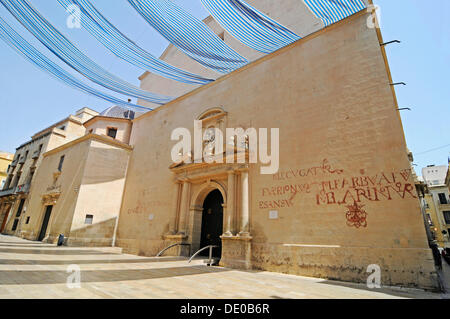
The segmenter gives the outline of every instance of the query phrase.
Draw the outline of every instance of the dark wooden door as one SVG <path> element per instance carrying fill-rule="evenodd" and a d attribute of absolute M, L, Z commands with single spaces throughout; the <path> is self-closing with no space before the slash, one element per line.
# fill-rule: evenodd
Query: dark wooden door
<path fill-rule="evenodd" d="M 10 212 L 12 208 L 11 209 L 11 205 L 8 205 L 6 209 L 6 212 L 4 216 L 2 224 L 0 228 L 0 233 L 2 233 L 4 231 L 8 217 Z"/>
<path fill-rule="evenodd" d="M 49 221 L 53 206 L 48 206 L 47 205 L 45 214 L 41 228 L 40 235 L 39 233 L 38 241 L 42 241 L 44 239 L 47 229 Z"/>
<path fill-rule="evenodd" d="M 201 241 L 200 246 L 201 248 L 205 247 L 209 245 L 215 245 L 220 247 L 218 248 L 213 248 L 213 256 L 220 258 L 221 254 L 221 241 L 220 237 L 223 232 L 223 198 L 219 190 L 215 190 L 208 195 L 204 201 L 202 219 Z M 201 255 L 205 256 L 209 256 L 209 250 L 205 250 Z"/>

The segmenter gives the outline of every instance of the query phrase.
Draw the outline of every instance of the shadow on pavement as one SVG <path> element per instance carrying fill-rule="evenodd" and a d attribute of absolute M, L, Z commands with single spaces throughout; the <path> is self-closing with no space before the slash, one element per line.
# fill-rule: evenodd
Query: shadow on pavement
<path fill-rule="evenodd" d="M 2 244 L 1 243 L 0 248 L 16 248 L 14 247 L 23 248 L 35 248 L 33 247 L 40 248 L 59 248 L 58 246 L 49 244 L 45 245 L 31 244 Z"/>
<path fill-rule="evenodd" d="M 18 246 L 22 245 L 29 246 L 35 245 L 39 247 L 56 247 L 56 244 L 43 243 L 38 241 L 22 242 L 8 242 L 0 241 L 0 247 L 3 246 L 13 246 L 18 245 Z"/>
<path fill-rule="evenodd" d="M 43 250 L 33 249 L 26 249 L 4 248 L 0 248 L 0 253 L 6 253 L 25 254 L 29 254 L 52 255 L 119 255 L 121 254 L 109 252 L 105 252 L 94 250 L 88 250 L 62 249 Z M 41 247 L 44 248 L 46 247 Z"/>
<path fill-rule="evenodd" d="M 227 269 L 215 268 L 204 266 L 191 266 L 189 267 L 179 267 L 159 269 L 129 270 L 125 270 L 81 271 L 81 283 L 96 282 L 110 282 L 155 279 L 205 274 L 210 273 L 218 273 L 228 271 Z M 63 284 L 67 283 L 68 277 L 72 274 L 65 271 L 0 271 L 0 285 L 21 285 L 54 284 Z"/>
<path fill-rule="evenodd" d="M 187 259 L 183 257 L 174 257 L 172 258 L 158 258 L 138 259 L 134 259 L 98 260 L 30 260 L 8 259 L 0 259 L 0 265 L 52 265 L 89 264 L 108 264 L 147 263 L 163 262 L 182 261 Z"/>

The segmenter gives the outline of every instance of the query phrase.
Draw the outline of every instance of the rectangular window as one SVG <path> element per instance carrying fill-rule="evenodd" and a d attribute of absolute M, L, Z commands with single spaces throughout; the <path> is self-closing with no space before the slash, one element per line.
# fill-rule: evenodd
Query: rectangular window
<path fill-rule="evenodd" d="M 25 201 L 25 199 L 21 199 L 19 205 L 16 215 L 16 217 L 20 217 L 20 216 L 22 212 Z"/>
<path fill-rule="evenodd" d="M 9 188 L 12 180 L 12 175 L 9 175 L 7 178 L 3 189 L 6 190 Z"/>
<path fill-rule="evenodd" d="M 21 173 L 19 171 L 15 177 L 15 178 L 12 188 L 18 187 L 17 186 L 19 182 L 21 177 Z"/>
<path fill-rule="evenodd" d="M 92 225 L 93 221 L 93 217 L 95 216 L 91 215 L 86 215 L 85 222 L 85 224 Z"/>
<path fill-rule="evenodd" d="M 133 120 L 135 117 L 135 112 L 130 110 L 129 110 L 125 112 L 124 115 L 125 118 Z"/>
<path fill-rule="evenodd" d="M 30 218 L 30 216 L 28 216 L 26 220 L 26 224 L 29 224 Z"/>
<path fill-rule="evenodd" d="M 58 166 L 58 171 L 60 171 L 61 173 L 63 165 L 65 157 L 64 155 L 60 157 L 60 160 Z"/>
<path fill-rule="evenodd" d="M 107 134 L 108 136 L 114 138 L 115 140 L 117 133 L 117 128 L 108 128 L 107 130 Z"/>
<path fill-rule="evenodd" d="M 35 171 L 34 169 L 30 169 L 29 177 L 28 178 L 27 183 L 31 183 L 32 180 L 34 175 Z"/>
<path fill-rule="evenodd" d="M 443 213 L 446 223 L 446 224 L 450 225 L 450 211 L 444 211 Z"/>
<path fill-rule="evenodd" d="M 15 231 L 17 228 L 19 220 L 17 217 L 14 221 L 12 228 L 12 231 Z"/>
<path fill-rule="evenodd" d="M 440 204 L 448 204 L 448 203 L 445 193 L 440 193 L 438 194 L 439 198 Z"/>

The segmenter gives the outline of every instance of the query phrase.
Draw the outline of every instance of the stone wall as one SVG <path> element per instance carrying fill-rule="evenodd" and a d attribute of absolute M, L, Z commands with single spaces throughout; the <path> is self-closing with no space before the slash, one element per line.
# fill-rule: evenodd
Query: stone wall
<path fill-rule="evenodd" d="M 368 14 L 362 12 L 267 56 L 134 120 L 131 143 L 135 146 L 130 161 L 118 230 L 118 244 L 129 251 L 145 255 L 155 255 L 164 244 L 164 238 L 177 218 L 177 188 L 171 168 L 171 149 L 177 143 L 169 139 L 174 128 L 193 128 L 193 121 L 210 108 L 221 107 L 226 113 L 226 127 L 280 128 L 280 169 L 275 175 L 261 175 L 260 164 L 251 164 L 249 168 L 250 250 L 242 248 L 244 260 L 248 267 L 329 278 L 364 282 L 368 278 L 367 267 L 373 264 L 379 265 L 382 272 L 382 284 L 390 284 L 431 288 L 437 285 L 431 252 L 428 248 L 424 226 L 407 155 L 405 139 L 389 74 L 377 31 L 367 27 Z M 196 199 L 192 193 L 187 194 L 189 201 L 188 222 L 198 210 Z M 223 265 L 239 266 L 233 261 L 232 250 L 224 253 Z M 239 230 L 240 210 L 236 205 L 234 237 Z M 203 172 L 212 176 L 203 183 L 214 181 L 214 169 L 205 165 Z M 188 243 L 196 229 L 187 227 Z M 230 247 L 236 244 L 227 239 L 222 245 Z"/>
<path fill-rule="evenodd" d="M 26 215 L 30 217 L 30 223 L 23 224 L 21 233 L 24 238 L 36 240 L 39 235 L 47 204 L 53 206 L 52 212 L 44 240 L 51 243 L 56 243 L 59 235 L 63 234 L 67 239 L 66 244 L 73 246 L 111 246 L 119 214 L 129 157 L 131 147 L 107 137 L 90 134 L 45 154 L 40 167 L 36 174 L 33 188 L 30 193 L 29 207 Z M 61 156 L 65 156 L 61 172 L 58 171 L 58 166 Z M 86 224 L 86 215 L 93 215 L 93 224 Z"/>

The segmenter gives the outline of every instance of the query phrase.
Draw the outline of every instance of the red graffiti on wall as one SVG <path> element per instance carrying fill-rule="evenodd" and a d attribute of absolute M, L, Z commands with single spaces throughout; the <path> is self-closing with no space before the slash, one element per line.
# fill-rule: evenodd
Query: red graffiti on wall
<path fill-rule="evenodd" d="M 325 181 L 321 183 L 320 189 L 316 196 L 316 201 L 317 205 L 344 205 L 353 202 L 359 202 L 366 200 L 373 202 L 378 202 L 384 200 L 392 201 L 395 197 L 403 199 L 409 198 L 417 198 L 414 185 L 410 180 L 411 170 L 404 170 L 398 173 L 394 172 L 390 174 L 380 173 L 373 176 L 365 176 L 337 179 L 329 181 Z"/>
<path fill-rule="evenodd" d="M 325 158 L 320 166 L 313 167 L 306 169 L 288 169 L 273 175 L 273 180 L 279 182 L 285 181 L 282 185 L 266 185 L 260 188 L 260 198 L 258 205 L 260 209 L 288 209 L 297 205 L 301 202 L 295 200 L 297 196 L 310 199 L 314 196 L 316 205 L 334 205 L 347 207 L 346 218 L 348 227 L 366 228 L 368 224 L 367 219 L 367 213 L 363 208 L 368 204 L 374 204 L 380 202 L 418 198 L 413 179 L 413 172 L 410 168 L 387 172 L 369 172 L 364 168 L 358 168 L 355 174 L 344 174 L 344 170 L 333 168 Z"/>
<path fill-rule="evenodd" d="M 327 159 L 324 159 L 320 168 L 321 168 L 323 172 L 327 172 L 331 174 L 338 174 L 338 175 L 343 173 L 345 171 L 342 169 L 332 169 L 332 167 L 330 163 L 329 163 Z"/>
<path fill-rule="evenodd" d="M 355 201 L 353 205 L 349 205 L 347 206 L 348 210 L 346 213 L 347 225 L 350 227 L 354 227 L 358 228 L 363 227 L 367 227 L 367 214 L 365 210 L 363 210 L 364 205 L 360 205 Z"/>
<path fill-rule="evenodd" d="M 322 174 L 326 175 L 327 174 L 335 174 L 340 175 L 345 171 L 341 169 L 333 169 L 331 165 L 328 160 L 329 159 L 324 159 L 320 166 L 316 166 L 308 168 L 292 169 L 285 171 L 281 171 L 273 175 L 273 180 L 287 180 L 299 178 L 312 177 L 318 176 Z"/>

